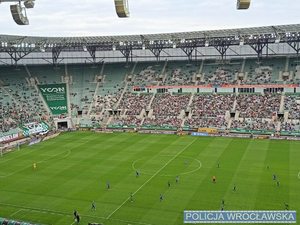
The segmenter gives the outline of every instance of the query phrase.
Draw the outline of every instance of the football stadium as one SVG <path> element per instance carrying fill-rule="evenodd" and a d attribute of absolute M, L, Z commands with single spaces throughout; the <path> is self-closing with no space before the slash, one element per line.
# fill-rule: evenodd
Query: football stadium
<path fill-rule="evenodd" d="M 0 225 L 176 225 L 192 223 L 216 224 L 235 223 L 300 224 L 297 214 L 300 208 L 300 24 L 266 25 L 262 21 L 260 26 L 223 29 L 204 29 L 199 31 L 138 33 L 125 35 L 89 35 L 83 36 L 33 35 L 26 29 L 27 35 L 7 34 L 3 28 L 0 32 Z M 26 10 L 35 7 L 35 0 L 18 1 L 10 6 L 12 17 L 7 19 L 13 24 L 33 26 L 35 18 L 28 19 Z M 131 17 L 127 0 L 115 0 L 116 20 L 120 17 Z M 240 0 L 234 10 L 255 10 L 255 4 L 250 5 L 250 0 Z"/>

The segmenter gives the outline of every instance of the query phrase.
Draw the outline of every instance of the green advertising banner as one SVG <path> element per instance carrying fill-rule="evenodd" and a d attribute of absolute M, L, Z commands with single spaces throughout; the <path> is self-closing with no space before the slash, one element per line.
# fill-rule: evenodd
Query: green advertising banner
<path fill-rule="evenodd" d="M 47 133 L 49 130 L 49 125 L 46 123 L 42 121 L 43 122 L 35 122 L 29 123 L 22 125 L 21 129 L 23 130 L 23 135 L 26 137 L 35 134 L 43 133 Z"/>
<path fill-rule="evenodd" d="M 64 114 L 68 112 L 67 101 L 67 99 L 66 84 L 62 83 L 63 84 L 52 84 L 42 85 L 38 85 L 40 91 L 44 99 L 51 111 L 53 115 Z"/>

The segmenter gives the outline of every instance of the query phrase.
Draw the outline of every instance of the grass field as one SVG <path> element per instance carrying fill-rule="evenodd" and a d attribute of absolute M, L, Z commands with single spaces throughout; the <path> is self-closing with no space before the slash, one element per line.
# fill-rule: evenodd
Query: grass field
<path fill-rule="evenodd" d="M 284 202 L 289 203 L 290 209 L 300 211 L 300 142 L 292 141 L 283 141 L 236 139 L 216 137 L 201 137 L 161 135 L 122 134 L 97 134 L 89 132 L 64 133 L 54 139 L 4 155 L 0 160 L 0 217 L 29 221 L 42 224 L 65 225 L 73 224 L 73 210 L 77 209 L 82 219 L 80 224 L 86 224 L 90 222 L 96 222 L 108 225 L 139 225 L 166 225 L 183 224 L 183 210 L 220 210 L 221 200 L 225 199 L 225 210 L 284 210 Z M 97 211 L 91 211 L 91 201 L 96 201 Z M 280 188 L 272 178 L 275 173 L 280 181 Z M 37 161 L 37 170 L 33 171 L 32 164 Z M 135 177 L 135 170 L 141 171 L 140 177 Z M 214 185 L 211 180 L 212 176 L 216 176 L 217 181 Z M 175 183 L 175 176 L 180 176 L 179 184 Z M 105 189 L 108 180 L 111 186 L 110 190 Z M 134 202 L 129 201 L 131 192 L 134 196 Z M 159 198 L 161 193 L 165 197 L 161 203 Z M 232 191 L 235 183 L 238 191 Z M 167 185 L 169 180 L 171 187 Z"/>

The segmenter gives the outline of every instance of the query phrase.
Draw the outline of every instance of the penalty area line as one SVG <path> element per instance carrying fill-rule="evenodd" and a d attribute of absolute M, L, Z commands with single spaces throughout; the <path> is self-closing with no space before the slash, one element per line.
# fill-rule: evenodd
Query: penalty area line
<path fill-rule="evenodd" d="M 197 140 L 198 139 L 194 139 L 193 141 L 186 146 L 180 151 L 175 155 L 163 166 L 147 180 L 132 194 L 133 196 L 138 192 L 147 184 L 155 177 L 165 168 L 175 159 L 181 154 Z M 123 206 L 130 200 L 130 197 L 126 198 L 115 210 L 106 217 L 106 219 L 110 219 L 110 217 L 114 214 Z"/>

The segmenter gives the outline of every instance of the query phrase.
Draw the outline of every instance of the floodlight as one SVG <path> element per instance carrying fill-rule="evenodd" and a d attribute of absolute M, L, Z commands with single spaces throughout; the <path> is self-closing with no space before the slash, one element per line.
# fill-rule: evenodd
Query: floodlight
<path fill-rule="evenodd" d="M 26 9 L 34 8 L 35 2 L 35 0 L 0 0 L 0 3 L 5 2 L 17 2 L 17 4 L 13 5 L 10 6 L 10 10 L 13 18 L 15 22 L 19 25 L 28 25 L 29 23 L 29 21 L 26 14 Z M 22 5 L 23 4 L 25 5 Z"/>
<path fill-rule="evenodd" d="M 276 45 L 277 44 L 280 43 L 281 39 L 280 35 L 279 37 L 278 35 L 275 40 Z"/>
<path fill-rule="evenodd" d="M 24 3 L 25 7 L 29 9 L 30 8 L 34 8 L 35 3 L 34 0 L 25 0 Z"/>
<path fill-rule="evenodd" d="M 239 45 L 242 46 L 243 46 L 245 41 L 244 42 L 244 38 L 240 38 L 240 42 Z"/>
<path fill-rule="evenodd" d="M 241 10 L 245 9 L 247 9 L 251 6 L 250 5 L 251 0 L 237 0 L 237 9 L 239 10 L 243 9 Z"/>
<path fill-rule="evenodd" d="M 117 12 L 118 17 L 122 18 L 129 17 L 130 13 L 129 12 L 128 0 L 114 0 L 115 4 L 116 14 Z"/>
<path fill-rule="evenodd" d="M 12 16 L 15 22 L 19 25 L 28 25 L 29 23 L 29 21 L 26 15 L 26 12 L 24 8 L 20 7 L 22 6 L 19 4 L 15 4 L 17 5 L 10 5 L 10 8 Z M 24 13 L 23 15 L 23 10 L 24 9 Z"/>
<path fill-rule="evenodd" d="M 39 47 L 40 51 L 44 53 L 46 51 L 44 47 L 45 46 L 41 46 Z"/>

